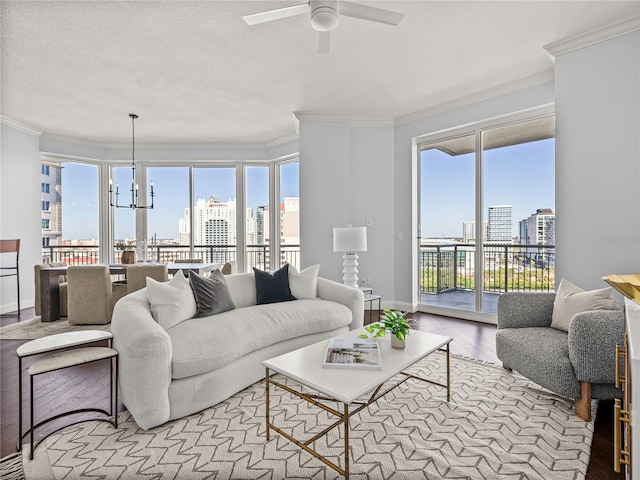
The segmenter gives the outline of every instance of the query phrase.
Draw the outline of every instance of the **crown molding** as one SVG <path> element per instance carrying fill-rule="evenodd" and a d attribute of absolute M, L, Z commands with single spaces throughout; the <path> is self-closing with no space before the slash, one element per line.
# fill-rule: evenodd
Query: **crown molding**
<path fill-rule="evenodd" d="M 292 141 L 295 141 L 299 139 L 299 136 L 296 130 L 296 133 L 294 133 L 281 137 L 277 138 L 270 142 L 266 144 L 267 149 L 268 148 L 273 148 L 278 146 L 283 145 Z"/>
<path fill-rule="evenodd" d="M 429 107 L 422 110 L 395 118 L 395 126 L 406 124 L 432 116 L 500 96 L 553 81 L 554 79 L 554 72 L 552 68 L 541 73 L 529 76 L 469 95 Z"/>
<path fill-rule="evenodd" d="M 69 143 L 75 145 L 92 147 L 101 149 L 105 149 L 105 144 L 84 139 L 62 135 L 50 133 L 42 133 L 42 139 L 60 142 L 65 143 Z"/>
<path fill-rule="evenodd" d="M 307 112 L 293 112 L 294 118 L 298 125 L 300 121 L 329 122 L 348 122 L 350 127 L 394 127 L 394 120 L 387 118 L 379 118 L 361 117 L 355 114 L 334 114 Z"/>
<path fill-rule="evenodd" d="M 590 31 L 585 33 L 547 44 L 543 48 L 551 55 L 555 57 L 567 53 L 586 47 L 629 33 L 640 30 L 640 14 L 629 19 Z"/>
<path fill-rule="evenodd" d="M 40 137 L 43 133 L 42 131 L 23 123 L 0 114 L 0 123 L 4 124 L 28 134 L 33 135 Z"/>

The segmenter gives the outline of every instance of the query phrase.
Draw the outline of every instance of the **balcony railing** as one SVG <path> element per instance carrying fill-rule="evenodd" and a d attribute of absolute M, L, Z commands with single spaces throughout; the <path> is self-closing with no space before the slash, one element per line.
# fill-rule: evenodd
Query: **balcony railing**
<path fill-rule="evenodd" d="M 164 263 L 169 263 L 192 258 L 200 259 L 206 263 L 218 263 L 223 264 L 229 261 L 237 260 L 237 250 L 235 245 L 194 245 L 193 257 L 190 256 L 190 247 L 186 245 L 159 245 L 146 248 L 146 260 Z M 43 263 L 58 263 L 62 262 L 71 265 L 95 264 L 100 263 L 99 252 L 99 246 L 48 246 L 43 248 L 42 255 Z M 246 245 L 246 261 L 247 269 L 254 267 L 264 270 L 271 270 L 271 265 L 269 254 L 269 245 Z M 282 245 L 280 249 L 280 264 L 287 262 L 300 269 L 300 245 Z M 119 250 L 114 250 L 114 257 L 118 263 L 122 254 Z"/>
<path fill-rule="evenodd" d="M 555 287 L 555 246 L 544 245 L 483 244 L 483 291 L 500 293 L 508 291 L 553 291 Z M 421 293 L 438 294 L 456 290 L 475 290 L 475 244 L 442 244 L 438 245 L 420 246 L 420 283 Z"/>

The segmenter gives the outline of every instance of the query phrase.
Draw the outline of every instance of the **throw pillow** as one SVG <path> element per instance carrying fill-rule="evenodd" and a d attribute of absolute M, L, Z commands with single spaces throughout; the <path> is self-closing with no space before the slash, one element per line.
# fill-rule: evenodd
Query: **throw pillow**
<path fill-rule="evenodd" d="M 597 290 L 585 291 L 567 280 L 563 278 L 560 283 L 554 302 L 551 327 L 564 331 L 568 331 L 571 320 L 575 314 L 587 311 L 596 310 L 609 310 L 614 308 L 614 302 L 613 289 L 610 287 Z"/>
<path fill-rule="evenodd" d="M 296 300 L 296 299 L 291 293 L 289 282 L 288 264 L 275 272 L 271 273 L 263 271 L 253 267 L 256 287 L 256 304 L 265 304 Z"/>
<path fill-rule="evenodd" d="M 235 309 L 235 306 L 231 297 L 230 291 L 224 276 L 220 270 L 214 270 L 209 277 L 204 277 L 192 272 L 189 277 L 189 280 L 197 308 L 195 318 L 209 316 Z"/>
<path fill-rule="evenodd" d="M 180 269 L 169 282 L 160 282 L 147 276 L 146 283 L 148 296 L 152 315 L 159 325 L 166 330 L 185 320 L 192 318 L 196 312 L 196 303 L 189 282 L 184 275 Z"/>
<path fill-rule="evenodd" d="M 289 281 L 291 293 L 296 299 L 313 299 L 317 298 L 317 277 L 319 272 L 320 266 L 319 264 L 308 267 L 300 272 L 292 265 L 289 265 Z"/>

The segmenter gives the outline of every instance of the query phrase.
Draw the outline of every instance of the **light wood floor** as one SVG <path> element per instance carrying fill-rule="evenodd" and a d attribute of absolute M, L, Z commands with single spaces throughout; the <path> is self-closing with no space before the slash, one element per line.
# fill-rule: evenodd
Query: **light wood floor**
<path fill-rule="evenodd" d="M 108 408 L 108 386 L 109 370 L 107 362 L 99 362 L 42 376 L 36 389 L 35 421 L 58 412 L 61 405 L 68 409 L 82 407 L 85 398 L 99 399 L 101 407 Z M 415 328 L 452 337 L 451 353 L 484 361 L 500 364 L 495 353 L 495 326 L 481 323 L 446 317 L 417 313 L 413 315 L 416 321 Z M 0 457 L 16 452 L 18 413 L 18 385 L 16 348 L 27 340 L 0 340 L 0 403 L 1 407 L 0 424 Z M 587 480 L 623 480 L 623 475 L 613 473 L 613 402 L 601 401 L 597 414 Z M 17 315 L 6 314 L 0 316 L 1 326 L 18 321 Z M 28 382 L 24 382 L 23 411 L 28 415 Z M 22 322 L 34 317 L 33 309 L 25 309 L 22 313 Z M 51 425 L 54 429 L 71 420 L 67 418 Z M 90 418 L 90 414 L 72 419 Z M 28 369 L 29 361 L 25 361 L 23 367 Z"/>

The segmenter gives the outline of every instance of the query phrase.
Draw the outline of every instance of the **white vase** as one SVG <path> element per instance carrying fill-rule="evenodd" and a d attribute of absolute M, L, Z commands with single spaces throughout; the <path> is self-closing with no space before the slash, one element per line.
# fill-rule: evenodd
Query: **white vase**
<path fill-rule="evenodd" d="M 397 349 L 404 349 L 405 347 L 405 341 L 397 338 L 395 334 L 391 334 L 391 344 L 392 348 Z"/>

